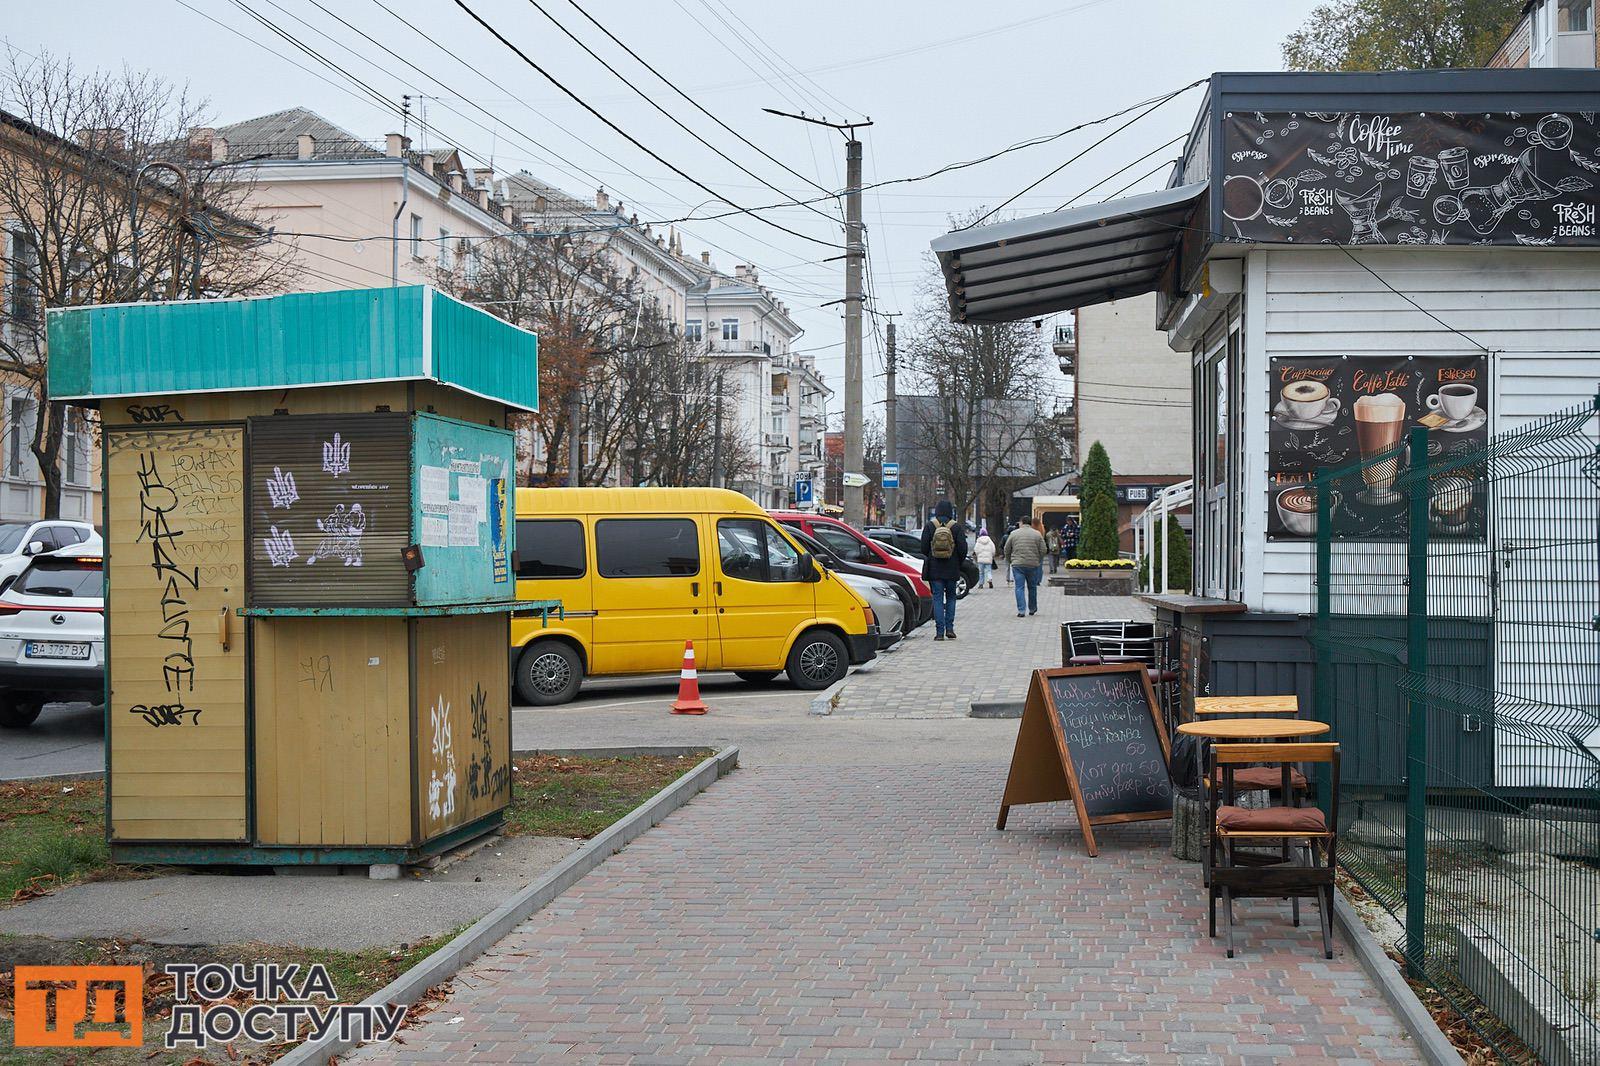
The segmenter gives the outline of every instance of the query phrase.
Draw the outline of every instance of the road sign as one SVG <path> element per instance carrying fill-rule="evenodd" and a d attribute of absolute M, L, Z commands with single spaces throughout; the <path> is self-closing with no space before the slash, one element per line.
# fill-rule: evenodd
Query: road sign
<path fill-rule="evenodd" d="M 899 464 L 895 462 L 883 462 L 882 467 L 882 487 L 886 489 L 899 488 Z"/>
<path fill-rule="evenodd" d="M 870 480 L 864 474 L 853 472 L 845 472 L 843 475 L 843 485 L 846 487 L 861 487 L 867 485 Z"/>
<path fill-rule="evenodd" d="M 795 482 L 795 501 L 797 505 L 810 505 L 813 501 L 813 484 L 810 478 L 797 478 Z"/>

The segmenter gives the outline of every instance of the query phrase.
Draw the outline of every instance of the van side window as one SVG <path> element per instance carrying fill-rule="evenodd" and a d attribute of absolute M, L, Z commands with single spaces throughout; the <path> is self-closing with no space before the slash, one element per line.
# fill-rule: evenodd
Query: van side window
<path fill-rule="evenodd" d="M 718 522 L 719 552 L 722 572 L 726 577 L 759 582 L 794 582 L 800 580 L 799 553 L 779 532 L 766 522 L 756 519 L 723 519 Z"/>
<path fill-rule="evenodd" d="M 873 555 L 851 535 L 841 530 L 819 524 L 814 527 L 816 537 L 836 553 L 842 560 L 859 562 L 877 562 L 877 557 Z"/>
<path fill-rule="evenodd" d="M 598 571 L 605 578 L 687 577 L 697 574 L 700 568 L 698 532 L 695 522 L 687 519 L 601 519 L 596 524 L 595 531 Z"/>
<path fill-rule="evenodd" d="M 582 577 L 587 570 L 582 522 L 572 520 L 518 520 L 516 530 L 516 575 L 518 579 L 568 579 Z"/>

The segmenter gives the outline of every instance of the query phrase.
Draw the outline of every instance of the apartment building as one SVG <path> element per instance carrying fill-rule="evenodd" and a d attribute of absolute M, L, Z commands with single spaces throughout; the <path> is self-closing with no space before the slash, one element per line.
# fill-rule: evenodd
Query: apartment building
<path fill-rule="evenodd" d="M 1524 6 L 1518 22 L 1486 66 L 1492 68 L 1552 68 L 1559 67 L 1594 68 L 1600 65 L 1600 49 L 1597 45 L 1595 21 L 1595 0 L 1530 0 Z"/>

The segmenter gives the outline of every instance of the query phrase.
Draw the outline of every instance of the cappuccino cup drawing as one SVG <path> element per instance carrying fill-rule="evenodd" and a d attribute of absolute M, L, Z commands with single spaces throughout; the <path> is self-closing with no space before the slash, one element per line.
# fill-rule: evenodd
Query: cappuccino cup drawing
<path fill-rule="evenodd" d="M 1282 399 L 1287 410 L 1300 420 L 1311 420 L 1323 415 L 1328 405 L 1329 391 L 1324 383 L 1308 380 L 1302 380 L 1291 383 L 1282 390 Z"/>
<path fill-rule="evenodd" d="M 1454 421 L 1460 421 L 1470 416 L 1477 405 L 1478 389 L 1474 386 L 1458 383 L 1451 383 L 1441 386 L 1437 392 L 1427 397 L 1426 404 L 1430 410 L 1439 412 Z"/>
<path fill-rule="evenodd" d="M 1361 473 L 1366 489 L 1357 498 L 1370 505 L 1387 505 L 1399 501 L 1403 496 L 1392 487 L 1401 467 L 1400 445 L 1405 425 L 1406 409 L 1404 400 L 1395 393 L 1379 393 L 1358 398 L 1353 406 L 1358 447 L 1363 461 Z"/>
<path fill-rule="evenodd" d="M 1445 477 L 1434 482 L 1431 509 L 1444 521 L 1451 524 L 1457 524 L 1465 518 L 1465 512 L 1473 500 L 1474 489 L 1471 481 L 1463 477 Z"/>
<path fill-rule="evenodd" d="M 1280 492 L 1275 499 L 1275 504 L 1280 521 L 1288 532 L 1297 536 L 1315 536 L 1317 529 L 1317 494 L 1314 486 L 1302 484 L 1288 487 Z M 1339 495 L 1337 491 L 1330 490 L 1329 497 L 1330 512 L 1339 505 Z"/>

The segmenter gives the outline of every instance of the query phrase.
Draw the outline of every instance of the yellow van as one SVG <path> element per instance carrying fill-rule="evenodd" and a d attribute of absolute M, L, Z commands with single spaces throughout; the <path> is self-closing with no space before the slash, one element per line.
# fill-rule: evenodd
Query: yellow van
<path fill-rule="evenodd" d="M 748 681 L 768 681 L 784 670 L 799 689 L 822 689 L 845 677 L 848 667 L 874 659 L 878 636 L 870 608 L 849 586 L 817 564 L 751 499 L 730 490 L 702 488 L 519 488 L 516 493 L 516 574 L 518 599 L 561 601 L 565 619 L 514 619 L 512 629 L 514 684 L 525 702 L 549 706 L 572 699 L 585 676 L 678 672 L 686 640 L 693 640 L 698 670 L 732 671 Z"/>

